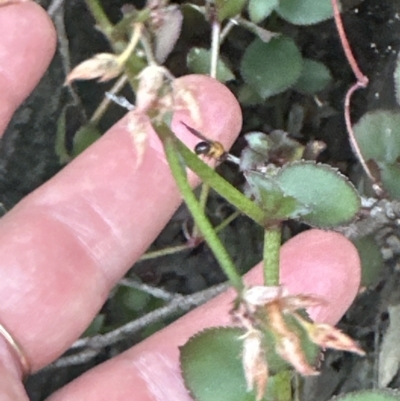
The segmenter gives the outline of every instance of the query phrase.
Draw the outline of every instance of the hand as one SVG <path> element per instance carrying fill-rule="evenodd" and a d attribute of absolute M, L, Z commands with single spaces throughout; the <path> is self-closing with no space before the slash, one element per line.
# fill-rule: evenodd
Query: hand
<path fill-rule="evenodd" d="M 0 221 L 0 295 L 0 321 L 24 350 L 32 371 L 36 371 L 61 355 L 89 324 L 105 300 L 109 291 L 158 234 L 180 203 L 180 197 L 171 177 L 159 143 L 150 128 L 148 143 L 140 166 L 134 164 L 136 148 L 124 118 L 100 140 L 52 179 L 23 200 Z M 233 293 L 229 292 L 201 307 L 119 356 L 93 369 L 52 396 L 51 400 L 125 400 L 134 397 L 136 401 L 157 400 L 189 401 L 181 380 L 178 365 L 178 348 L 193 334 L 204 327 L 229 323 L 228 312 Z M 314 293 L 327 299 L 327 304 L 310 311 L 313 319 L 335 324 L 350 305 L 358 290 L 360 271 L 358 255 L 351 243 L 338 234 L 312 230 L 294 238 L 282 247 L 282 280 L 292 293 Z M 0 7 L 0 130 L 4 129 L 16 108 L 36 85 L 51 59 L 56 43 L 54 30 L 44 11 L 36 4 L 30 1 Z M 240 128 L 240 109 L 230 93 L 208 78 L 191 76 L 180 80 L 195 85 L 205 131 L 215 133 L 217 139 L 229 147 Z M 6 400 L 27 400 L 22 384 L 20 361 L 0 334 L 0 398 Z M 253 269 L 248 276 L 249 282 L 260 283 L 260 269 Z M 191 146 L 197 141 L 177 125 L 176 129 Z M 222 108 L 225 113 L 215 113 Z"/>

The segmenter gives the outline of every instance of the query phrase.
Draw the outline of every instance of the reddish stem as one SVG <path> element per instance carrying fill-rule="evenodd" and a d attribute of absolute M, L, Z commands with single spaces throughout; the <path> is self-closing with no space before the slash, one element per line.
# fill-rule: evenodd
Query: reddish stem
<path fill-rule="evenodd" d="M 348 62 L 357 80 L 357 82 L 350 87 L 345 96 L 344 115 L 350 143 L 354 152 L 359 160 L 366 174 L 373 184 L 373 188 L 379 197 L 384 191 L 377 180 L 372 173 L 365 160 L 361 152 L 361 150 L 355 137 L 351 122 L 350 109 L 351 98 L 354 92 L 359 89 L 367 86 L 369 81 L 368 77 L 364 75 L 360 69 L 351 49 L 343 25 L 337 0 L 331 0 L 334 14 L 335 25 L 341 41 L 342 47 L 345 53 Z"/>
<path fill-rule="evenodd" d="M 361 71 L 353 54 L 345 32 L 343 25 L 337 0 L 332 0 L 332 4 L 334 15 L 335 24 L 341 41 L 342 46 L 349 64 L 353 72 L 356 77 L 359 84 L 357 88 L 365 88 L 368 84 L 369 80 Z"/>

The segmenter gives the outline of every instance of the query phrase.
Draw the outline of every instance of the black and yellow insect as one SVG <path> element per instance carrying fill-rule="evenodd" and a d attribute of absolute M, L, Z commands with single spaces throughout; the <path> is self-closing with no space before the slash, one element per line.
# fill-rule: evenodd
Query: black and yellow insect
<path fill-rule="evenodd" d="M 197 155 L 203 155 L 210 158 L 214 159 L 220 162 L 226 160 L 228 156 L 228 154 L 225 149 L 223 145 L 219 142 L 210 140 L 201 134 L 200 132 L 189 126 L 185 123 L 181 121 L 181 122 L 191 133 L 203 141 L 200 142 L 195 146 L 194 151 Z"/>

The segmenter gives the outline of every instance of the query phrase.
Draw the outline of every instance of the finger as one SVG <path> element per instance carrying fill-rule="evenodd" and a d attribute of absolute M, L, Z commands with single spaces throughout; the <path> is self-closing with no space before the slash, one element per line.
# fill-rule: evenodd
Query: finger
<path fill-rule="evenodd" d="M 83 332 L 104 302 L 110 289 L 148 247 L 180 204 L 181 198 L 169 170 L 159 140 L 146 119 L 134 119 L 137 125 L 132 127 L 133 114 L 130 114 L 55 177 L 22 201 L 0 221 L 1 286 L 0 319 L 25 351 L 34 371 L 55 359 Z M 232 142 L 240 130 L 241 115 L 238 103 L 227 88 L 213 79 L 203 76 L 187 76 L 176 81 L 197 101 L 198 113 L 196 128 L 212 133 L 227 146 Z M 173 126 L 179 134 L 193 142 L 192 136 L 179 121 L 183 119 L 190 120 L 186 111 L 178 110 L 174 116 Z M 144 140 L 133 136 L 144 130 L 149 134 Z"/>
<path fill-rule="evenodd" d="M 0 134 L 4 131 L 15 110 L 35 87 L 46 70 L 54 53 L 56 42 L 56 35 L 51 21 L 45 11 L 36 3 L 30 1 L 22 3 L 17 3 L 0 7 L 0 128 Z"/>
<path fill-rule="evenodd" d="M 15 359 L 11 349 L 9 349 L 4 338 L 0 336 L 0 399 L 3 401 L 29 401 L 20 378 L 21 376 L 20 365 Z"/>
<path fill-rule="evenodd" d="M 134 396 L 136 401 L 190 401 L 191 399 L 184 387 L 179 366 L 179 348 L 193 335 L 206 327 L 217 326 L 225 326 L 232 323 L 229 314 L 234 298 L 234 291 L 229 291 L 188 314 L 163 330 L 152 336 L 130 350 L 86 373 L 50 397 L 50 401 L 65 401 L 73 399 L 84 399 L 85 401 L 124 400 Z M 287 242 L 281 249 L 281 270 L 282 282 L 286 284 L 292 294 L 302 293 L 319 295 L 328 302 L 322 307 L 324 311 L 313 309 L 309 311 L 313 318 L 320 317 L 322 322 L 335 323 L 347 310 L 357 293 L 360 282 L 360 263 L 357 251 L 350 241 L 339 234 L 317 230 L 310 230 Z M 261 284 L 262 276 L 260 266 L 251 271 L 246 279 L 249 284 Z"/>

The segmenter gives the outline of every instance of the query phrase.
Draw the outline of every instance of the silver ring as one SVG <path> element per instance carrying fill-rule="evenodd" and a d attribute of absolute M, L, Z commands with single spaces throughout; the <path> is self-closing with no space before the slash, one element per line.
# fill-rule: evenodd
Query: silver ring
<path fill-rule="evenodd" d="M 21 368 L 23 376 L 24 377 L 28 376 L 29 375 L 31 370 L 30 365 L 30 364 L 26 355 L 22 348 L 5 327 L 0 322 L 0 333 L 6 341 L 8 345 L 9 345 L 16 356 L 20 363 Z"/>

